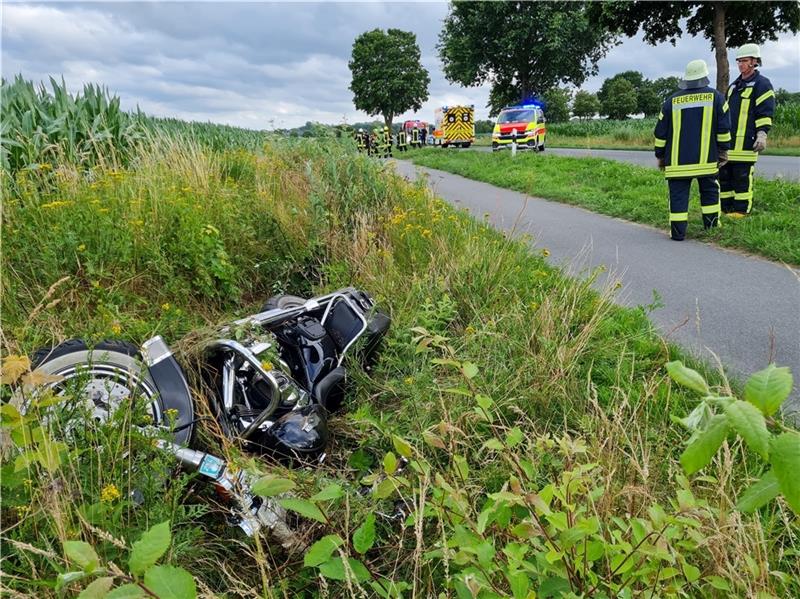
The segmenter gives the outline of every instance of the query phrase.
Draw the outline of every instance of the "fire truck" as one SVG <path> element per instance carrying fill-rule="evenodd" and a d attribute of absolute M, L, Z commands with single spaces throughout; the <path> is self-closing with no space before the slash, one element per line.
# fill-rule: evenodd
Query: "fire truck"
<path fill-rule="evenodd" d="M 434 143 L 443 147 L 453 146 L 467 148 L 475 141 L 474 104 L 467 106 L 444 106 L 435 110 L 435 116 Z"/>
<path fill-rule="evenodd" d="M 545 124 L 546 120 L 541 106 L 537 104 L 524 104 L 505 107 L 499 115 L 492 134 L 492 151 L 498 151 L 505 148 L 510 148 L 515 139 L 519 150 L 527 149 L 535 151 L 545 151 L 545 145 L 546 129 Z"/>

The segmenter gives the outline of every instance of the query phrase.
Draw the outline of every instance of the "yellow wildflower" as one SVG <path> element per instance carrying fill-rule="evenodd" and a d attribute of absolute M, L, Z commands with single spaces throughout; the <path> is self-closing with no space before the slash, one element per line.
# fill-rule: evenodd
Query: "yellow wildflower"
<path fill-rule="evenodd" d="M 137 219 L 131 221 L 131 225 L 136 227 L 144 225 L 143 224 L 143 220 Z"/>
<path fill-rule="evenodd" d="M 104 487 L 101 492 L 101 502 L 106 503 L 112 503 L 121 497 L 121 494 L 118 488 L 113 484 L 109 484 Z"/>
<path fill-rule="evenodd" d="M 82 243 L 77 247 L 77 251 L 82 252 L 86 250 L 86 245 Z"/>
<path fill-rule="evenodd" d="M 261 362 L 261 365 L 264 370 L 269 371 L 273 369 L 273 364 L 269 360 L 265 360 Z"/>
<path fill-rule="evenodd" d="M 546 257 L 550 256 L 550 252 L 547 248 L 543 248 L 545 249 L 542 249 L 542 254 L 545 258 Z"/>
<path fill-rule="evenodd" d="M 41 209 L 52 209 L 64 206 L 70 205 L 74 202 L 70 201 L 59 200 L 51 202 L 41 205 Z"/>
<path fill-rule="evenodd" d="M 471 326 L 467 326 L 465 329 L 465 333 L 468 335 L 471 335 L 475 333 L 475 329 Z"/>
<path fill-rule="evenodd" d="M 176 420 L 179 414 L 178 410 L 174 408 L 170 408 L 165 411 L 165 413 L 168 419 L 173 422 Z"/>
<path fill-rule="evenodd" d="M 170 303 L 163 303 L 161 306 L 162 311 L 168 311 L 171 307 Z"/>
<path fill-rule="evenodd" d="M 404 383 L 407 385 L 412 385 L 414 381 L 413 377 L 407 377 L 404 379 Z"/>
<path fill-rule="evenodd" d="M 107 208 L 100 208 L 98 211 L 98 212 L 103 213 L 108 213 L 109 211 L 109 209 Z"/>
<path fill-rule="evenodd" d="M 121 333 L 121 327 L 119 323 L 113 323 L 110 328 L 113 334 L 117 335 Z"/>

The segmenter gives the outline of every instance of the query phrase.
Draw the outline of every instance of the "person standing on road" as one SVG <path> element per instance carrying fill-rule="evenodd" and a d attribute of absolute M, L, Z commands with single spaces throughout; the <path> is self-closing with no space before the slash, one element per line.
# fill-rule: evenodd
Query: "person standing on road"
<path fill-rule="evenodd" d="M 427 141 L 427 124 L 420 129 L 420 146 L 425 146 Z"/>
<path fill-rule="evenodd" d="M 692 60 L 686 67 L 684 78 L 680 84 L 681 89 L 669 97 L 662 106 L 654 132 L 655 142 L 655 153 L 659 168 L 664 169 L 669 188 L 671 240 L 681 241 L 685 238 L 688 222 L 688 210 L 691 182 L 695 177 L 698 181 L 704 228 L 708 229 L 719 225 L 720 207 L 718 173 L 719 166 L 726 162 L 731 139 L 730 128 L 730 119 L 724 97 L 717 91 L 709 86 L 708 68 L 704 60 Z"/>
<path fill-rule="evenodd" d="M 737 50 L 736 59 L 740 75 L 727 89 L 727 100 L 730 110 L 732 125 L 733 143 L 729 155 L 729 162 L 720 169 L 720 194 L 722 211 L 733 217 L 743 217 L 751 212 L 753 199 L 753 172 L 759 153 L 766 149 L 768 133 L 771 127 L 775 108 L 775 96 L 771 82 L 758 71 L 756 67 L 761 66 L 760 50 L 757 44 L 744 44 Z"/>

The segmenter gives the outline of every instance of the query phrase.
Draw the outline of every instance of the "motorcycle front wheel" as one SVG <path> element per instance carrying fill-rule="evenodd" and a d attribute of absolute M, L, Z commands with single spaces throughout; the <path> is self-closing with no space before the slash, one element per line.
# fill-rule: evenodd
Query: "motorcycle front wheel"
<path fill-rule="evenodd" d="M 107 423 L 118 410 L 128 410 L 141 409 L 143 419 L 142 425 L 167 429 L 171 423 L 193 419 L 193 409 L 191 397 L 172 396 L 165 402 L 159 394 L 158 387 L 135 345 L 120 341 L 104 341 L 91 347 L 79 339 L 71 339 L 54 347 L 39 349 L 32 358 L 32 368 L 58 380 L 47 385 L 55 395 L 69 398 L 69 407 L 88 415 L 97 423 Z M 192 430 L 191 426 L 172 431 L 172 440 L 180 445 L 188 443 Z"/>

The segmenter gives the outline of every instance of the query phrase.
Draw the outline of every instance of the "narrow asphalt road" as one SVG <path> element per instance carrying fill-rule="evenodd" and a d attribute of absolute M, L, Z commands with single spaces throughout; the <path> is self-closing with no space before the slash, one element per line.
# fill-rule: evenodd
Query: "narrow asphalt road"
<path fill-rule="evenodd" d="M 577 157 L 596 157 L 603 158 L 656 168 L 655 158 L 652 151 L 631 150 L 599 150 L 574 148 L 554 148 L 548 147 L 546 152 L 558 155 Z M 769 179 L 782 178 L 786 180 L 800 181 L 800 156 L 767 156 L 760 156 L 756 166 L 756 176 Z M 478 146 L 473 149 L 486 152 L 492 149 L 486 146 Z"/>
<path fill-rule="evenodd" d="M 800 411 L 800 304 L 800 271 L 763 259 L 689 240 L 679 243 L 670 240 L 665 231 L 593 213 L 577 207 L 532 197 L 441 171 L 419 167 L 405 161 L 396 161 L 397 172 L 410 180 L 424 173 L 436 194 L 456 207 L 465 208 L 478 215 L 486 214 L 498 229 L 533 234 L 537 247 L 550 249 L 549 261 L 577 275 L 603 264 L 609 269 L 596 285 L 605 285 L 609 277 L 620 280 L 623 285 L 616 302 L 629 306 L 653 304 L 655 290 L 664 306 L 650 313 L 650 317 L 660 331 L 698 356 L 713 363 L 715 353 L 732 374 L 743 377 L 763 368 L 771 361 L 791 368 L 796 382 L 788 412 Z M 689 235 L 701 225 L 693 220 L 690 224 Z"/>

